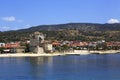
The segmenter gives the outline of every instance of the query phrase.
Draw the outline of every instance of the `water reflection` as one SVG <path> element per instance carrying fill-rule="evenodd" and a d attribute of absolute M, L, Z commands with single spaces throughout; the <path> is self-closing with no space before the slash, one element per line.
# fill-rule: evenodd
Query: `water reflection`
<path fill-rule="evenodd" d="M 37 65 L 41 65 L 47 63 L 48 65 L 52 65 L 53 61 L 53 57 L 31 57 L 30 60 L 31 65 L 36 66 Z"/>
<path fill-rule="evenodd" d="M 29 58 L 31 66 L 31 72 L 30 72 L 32 76 L 35 80 L 43 80 L 47 77 L 44 75 L 52 74 L 53 70 L 52 72 L 53 68 L 53 57 L 31 57 L 33 58 Z"/>
<path fill-rule="evenodd" d="M 20 57 L 18 58 L 14 58 L 16 57 L 12 58 L 8 57 L 10 58 L 0 58 L 0 62 L 1 64 L 5 64 L 9 63 L 7 64 L 12 63 L 19 64 L 19 65 L 23 63 L 24 60 L 25 62 L 25 58 Z"/>

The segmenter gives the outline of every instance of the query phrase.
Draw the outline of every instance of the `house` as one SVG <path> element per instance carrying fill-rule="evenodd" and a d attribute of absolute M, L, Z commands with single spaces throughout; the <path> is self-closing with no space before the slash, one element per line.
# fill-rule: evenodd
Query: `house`
<path fill-rule="evenodd" d="M 53 45 L 49 43 L 45 43 L 44 46 L 44 50 L 46 53 L 53 52 Z"/>
<path fill-rule="evenodd" d="M 81 50 L 87 49 L 88 44 L 89 46 L 88 42 L 75 41 L 72 41 L 70 45 L 69 46 L 74 48 L 83 49 Z"/>
<path fill-rule="evenodd" d="M 25 46 L 21 46 L 20 43 L 21 42 L 9 42 L 11 43 L 6 43 L 5 46 L 4 52 L 6 53 L 10 52 L 8 53 L 21 53 L 25 52 L 25 48 L 27 48 Z"/>
<path fill-rule="evenodd" d="M 20 47 L 20 42 L 9 42 L 11 43 L 6 43 L 5 46 L 5 48 L 15 48 Z"/>
<path fill-rule="evenodd" d="M 56 40 L 57 41 L 53 41 L 52 43 L 53 47 L 56 47 L 61 45 L 61 42 Z"/>
<path fill-rule="evenodd" d="M 120 42 L 106 42 L 106 44 L 109 50 L 110 49 L 116 49 L 114 50 L 118 49 L 116 50 L 120 49 Z"/>
<path fill-rule="evenodd" d="M 0 47 L 5 47 L 5 43 L 0 43 Z"/>

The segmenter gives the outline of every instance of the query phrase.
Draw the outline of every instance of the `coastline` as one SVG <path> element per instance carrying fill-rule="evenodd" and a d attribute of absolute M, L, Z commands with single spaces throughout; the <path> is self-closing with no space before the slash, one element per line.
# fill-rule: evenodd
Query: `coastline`
<path fill-rule="evenodd" d="M 71 55 L 82 55 L 95 54 L 113 54 L 120 53 L 120 50 L 111 50 L 99 51 L 95 51 L 81 50 L 74 50 L 74 52 L 69 52 L 59 53 L 61 52 L 53 53 L 43 53 L 41 54 L 37 53 L 39 54 L 33 53 L 13 53 L 15 54 L 11 53 L 0 54 L 0 57 L 33 57 L 46 56 L 58 56 Z"/>
<path fill-rule="evenodd" d="M 99 50 L 101 51 L 94 50 L 88 51 L 90 50 L 74 50 L 74 53 L 78 53 L 89 54 L 111 54 L 120 53 L 120 50 Z"/>
<path fill-rule="evenodd" d="M 9 53 L 4 53 L 6 54 L 0 54 L 0 57 L 33 57 L 46 56 L 53 56 L 66 55 L 64 54 L 58 54 L 60 53 L 54 54 L 49 54 L 51 53 L 47 54 L 45 53 L 41 54 L 29 53 L 17 53 L 13 54 Z"/>

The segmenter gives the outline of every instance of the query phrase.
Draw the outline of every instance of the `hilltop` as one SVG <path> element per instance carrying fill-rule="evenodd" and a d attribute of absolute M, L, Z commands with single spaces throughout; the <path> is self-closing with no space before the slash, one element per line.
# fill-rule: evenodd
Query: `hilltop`
<path fill-rule="evenodd" d="M 104 24 L 90 23 L 66 23 L 68 24 L 64 24 L 50 25 L 43 25 L 35 26 L 25 29 L 17 30 L 20 31 L 33 31 L 46 30 L 50 30 L 48 31 L 53 30 L 57 30 L 66 29 L 67 30 L 71 29 L 74 30 L 72 29 L 77 30 L 91 30 L 89 31 L 96 30 L 102 31 L 109 30 L 120 30 L 120 24 L 116 23 L 117 24 Z"/>

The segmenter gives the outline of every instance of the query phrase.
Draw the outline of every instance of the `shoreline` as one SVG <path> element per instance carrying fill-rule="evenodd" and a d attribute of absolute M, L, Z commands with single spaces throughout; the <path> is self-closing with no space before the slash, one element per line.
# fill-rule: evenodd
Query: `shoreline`
<path fill-rule="evenodd" d="M 66 55 L 64 54 L 47 54 L 45 53 L 41 54 L 29 53 L 17 53 L 13 54 L 9 53 L 4 53 L 6 54 L 0 54 L 0 57 L 33 57 L 46 56 L 55 56 Z"/>
<path fill-rule="evenodd" d="M 99 51 L 95 51 L 81 50 L 74 50 L 74 52 L 69 52 L 59 53 L 61 52 L 53 53 L 45 53 L 41 54 L 37 53 L 39 54 L 35 53 L 10 53 L 0 54 L 0 57 L 34 57 L 47 56 L 59 56 L 72 55 L 82 55 L 95 54 L 113 54 L 120 53 L 120 50 L 111 50 Z"/>

